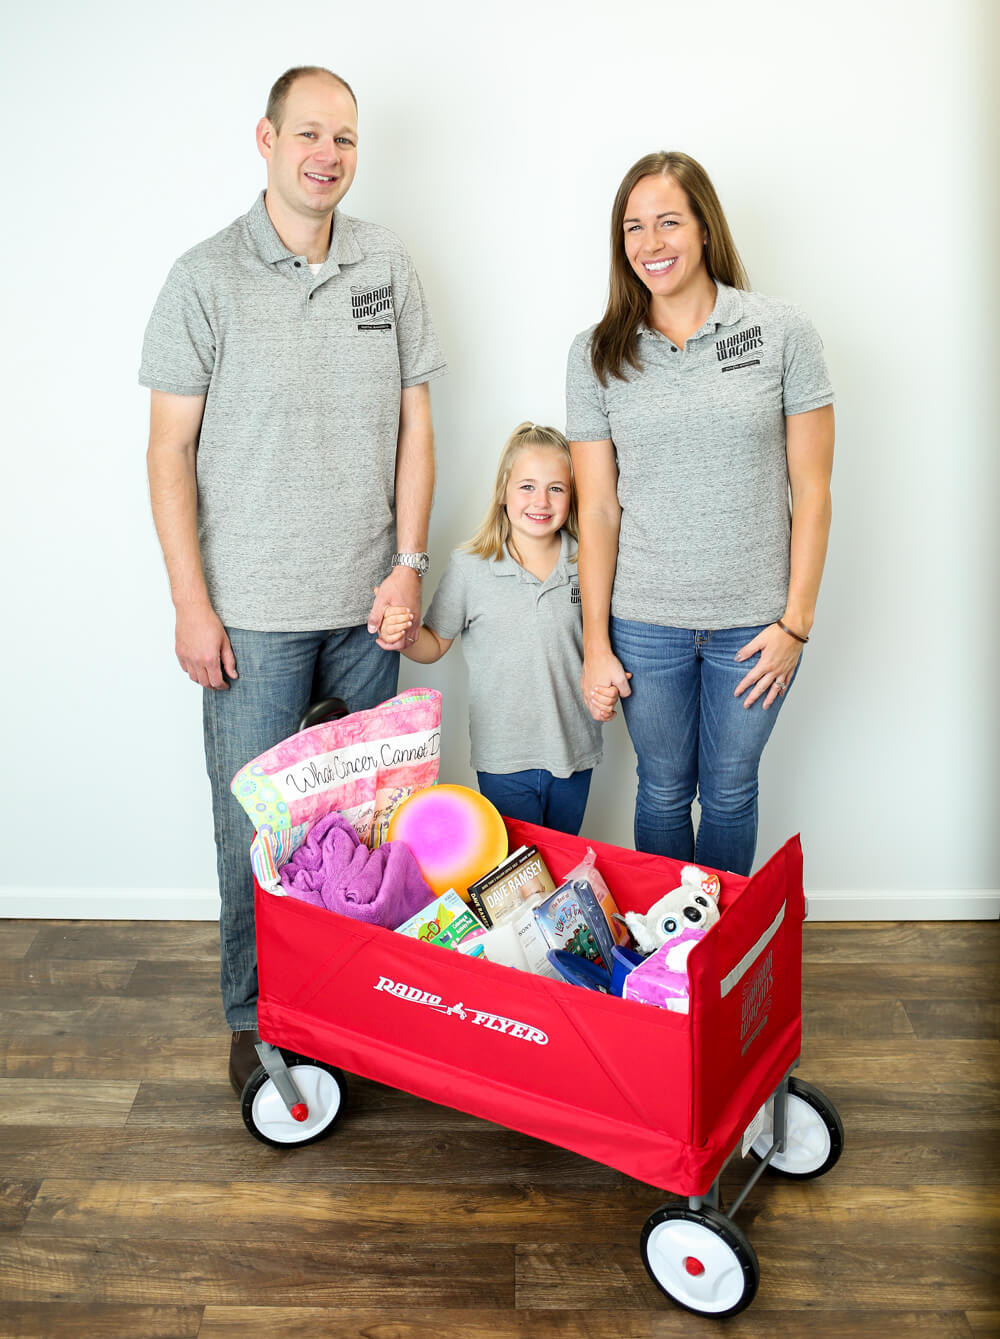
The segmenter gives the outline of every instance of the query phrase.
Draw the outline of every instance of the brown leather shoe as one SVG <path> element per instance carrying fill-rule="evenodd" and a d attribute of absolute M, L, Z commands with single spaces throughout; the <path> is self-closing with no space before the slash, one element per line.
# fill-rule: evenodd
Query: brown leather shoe
<path fill-rule="evenodd" d="M 261 1039 L 257 1030 L 232 1032 L 229 1063 L 229 1075 L 230 1081 L 237 1095 L 241 1095 L 246 1082 L 261 1062 L 254 1047 Z"/>

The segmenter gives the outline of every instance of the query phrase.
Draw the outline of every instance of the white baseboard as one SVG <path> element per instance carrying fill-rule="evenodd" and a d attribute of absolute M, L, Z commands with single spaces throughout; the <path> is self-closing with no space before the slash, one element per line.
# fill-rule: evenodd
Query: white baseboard
<path fill-rule="evenodd" d="M 133 888 L 22 887 L 0 887 L 0 918 L 110 920 L 217 921 L 219 912 L 219 895 L 216 889 Z"/>
<path fill-rule="evenodd" d="M 993 920 L 1000 918 L 1000 889 L 973 890 L 873 890 L 807 891 L 808 919 L 812 922 L 847 921 L 940 921 Z"/>
<path fill-rule="evenodd" d="M 110 920 L 216 921 L 220 901 L 216 890 L 46 887 L 7 887 L 0 888 L 0 918 Z M 837 921 L 992 920 L 1000 918 L 1000 889 L 984 890 L 869 891 L 808 891 L 809 920 L 815 922 Z"/>

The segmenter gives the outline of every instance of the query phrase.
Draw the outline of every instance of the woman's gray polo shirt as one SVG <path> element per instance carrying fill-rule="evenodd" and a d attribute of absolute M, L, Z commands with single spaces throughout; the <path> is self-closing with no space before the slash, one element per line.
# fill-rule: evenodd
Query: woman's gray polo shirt
<path fill-rule="evenodd" d="M 469 675 L 471 765 L 475 770 L 501 774 L 541 768 L 560 778 L 595 766 L 602 757 L 601 727 L 585 709 L 579 685 L 583 654 L 580 594 L 575 560 L 575 543 L 562 531 L 560 558 L 544 584 L 508 556 L 490 561 L 460 549 L 453 552 L 424 620 L 439 636 L 452 640 L 460 635 Z"/>
<path fill-rule="evenodd" d="M 613 440 L 619 469 L 618 495 L 622 516 L 611 612 L 618 618 L 684 628 L 714 629 L 770 623 L 785 611 L 789 573 L 790 518 L 784 418 L 832 403 L 833 394 L 817 333 L 803 313 L 783 301 L 719 284 L 715 306 L 706 324 L 679 349 L 668 338 L 642 325 L 637 343 L 642 369 L 625 368 L 624 381 L 611 377 L 602 388 L 589 359 L 593 327 L 576 337 L 569 353 L 567 381 L 567 437 L 572 441 Z"/>
<path fill-rule="evenodd" d="M 197 460 L 199 542 L 210 598 L 224 624 L 263 632 L 343 628 L 365 623 L 374 587 L 387 574 L 395 544 L 395 464 L 401 389 L 431 380 L 446 370 L 417 274 L 399 238 L 382 227 L 336 212 L 330 253 L 318 275 L 284 246 L 269 219 L 262 194 L 247 215 L 181 257 L 170 272 L 147 326 L 139 382 L 170 394 L 206 396 Z"/>

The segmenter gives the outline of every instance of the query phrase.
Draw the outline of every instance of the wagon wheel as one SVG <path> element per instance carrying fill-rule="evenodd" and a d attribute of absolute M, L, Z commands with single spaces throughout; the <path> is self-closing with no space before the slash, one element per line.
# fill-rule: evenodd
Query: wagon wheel
<path fill-rule="evenodd" d="M 821 1091 L 805 1081 L 792 1077 L 788 1083 L 785 1150 L 775 1155 L 768 1167 L 769 1171 L 792 1179 L 810 1179 L 822 1175 L 833 1167 L 840 1158 L 844 1144 L 844 1128 L 836 1108 Z M 773 1133 L 766 1131 L 751 1145 L 750 1154 L 759 1161 L 766 1155 L 773 1141 Z"/>
<path fill-rule="evenodd" d="M 343 1109 L 347 1094 L 346 1080 L 339 1069 L 311 1058 L 285 1053 L 285 1060 L 296 1087 L 302 1096 L 305 1112 L 299 1111 L 294 1115 L 287 1108 L 267 1070 L 261 1065 L 251 1075 L 242 1091 L 241 1112 L 246 1128 L 260 1141 L 275 1147 L 301 1146 L 323 1139 L 330 1134 Z"/>
<path fill-rule="evenodd" d="M 706 1207 L 694 1210 L 678 1206 L 664 1206 L 648 1218 L 641 1234 L 640 1248 L 644 1264 L 654 1283 L 677 1304 L 692 1312 L 719 1318 L 736 1314 L 748 1306 L 757 1292 L 760 1275 L 757 1257 L 748 1239 L 739 1228 L 721 1213 Z"/>

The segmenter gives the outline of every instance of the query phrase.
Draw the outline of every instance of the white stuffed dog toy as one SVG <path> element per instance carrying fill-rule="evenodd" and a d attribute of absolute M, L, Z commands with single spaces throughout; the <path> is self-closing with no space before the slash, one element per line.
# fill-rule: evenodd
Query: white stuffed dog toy
<path fill-rule="evenodd" d="M 716 874 L 708 873 L 693 865 L 686 865 L 681 870 L 681 885 L 660 898 L 645 915 L 629 911 L 623 917 L 640 950 L 645 953 L 653 953 L 663 945 L 672 942 L 684 943 L 687 951 L 720 919 L 718 904 L 720 881 Z"/>

